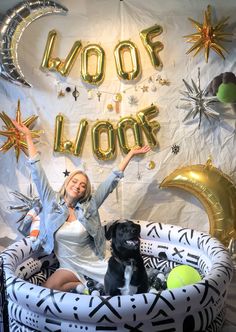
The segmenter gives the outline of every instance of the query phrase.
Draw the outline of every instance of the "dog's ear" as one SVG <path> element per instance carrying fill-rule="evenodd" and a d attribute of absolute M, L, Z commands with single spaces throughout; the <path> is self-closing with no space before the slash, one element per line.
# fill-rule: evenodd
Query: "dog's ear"
<path fill-rule="evenodd" d="M 113 222 L 109 228 L 105 230 L 105 236 L 107 240 L 111 240 L 113 233 L 117 225 L 118 220 L 117 220 Z"/>

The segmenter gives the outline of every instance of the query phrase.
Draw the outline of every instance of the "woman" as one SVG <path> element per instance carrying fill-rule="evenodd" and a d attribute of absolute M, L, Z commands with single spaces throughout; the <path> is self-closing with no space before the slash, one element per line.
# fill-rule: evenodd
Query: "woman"
<path fill-rule="evenodd" d="M 33 250 L 39 249 L 43 249 L 45 254 L 49 254 L 54 250 L 60 264 L 60 268 L 52 274 L 44 284 L 45 287 L 62 291 L 68 291 L 74 289 L 79 285 L 86 282 L 85 276 L 102 283 L 106 272 L 109 253 L 106 251 L 104 229 L 101 225 L 98 210 L 100 206 L 117 185 L 119 181 L 123 176 L 124 171 L 133 156 L 146 153 L 151 149 L 147 146 L 140 148 L 135 148 L 130 151 L 119 165 L 117 169 L 113 170 L 106 180 L 100 184 L 95 194 L 91 195 L 91 185 L 88 177 L 84 172 L 76 170 L 66 179 L 60 191 L 56 193 L 50 186 L 44 171 L 41 166 L 39 155 L 33 142 L 30 130 L 24 125 L 12 120 L 13 123 L 18 130 L 25 135 L 28 149 L 29 158 L 28 162 L 31 172 L 33 180 L 37 188 L 43 207 L 40 217 L 40 232 L 38 237 L 32 244 Z"/>

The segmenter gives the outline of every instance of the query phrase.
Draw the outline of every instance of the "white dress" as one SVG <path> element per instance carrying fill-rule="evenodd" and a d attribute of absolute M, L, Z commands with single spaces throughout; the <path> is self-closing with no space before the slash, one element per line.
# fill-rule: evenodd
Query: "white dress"
<path fill-rule="evenodd" d="M 103 284 L 104 284 L 104 276 L 106 272 L 108 260 L 110 255 L 110 251 L 106 249 L 106 254 L 105 259 L 101 260 L 95 255 L 93 248 L 93 242 L 91 238 L 83 225 L 77 220 L 74 221 L 66 222 L 59 228 L 55 234 L 55 246 L 54 251 L 57 257 L 60 264 L 60 268 L 67 269 L 73 272 L 82 283 L 86 283 L 85 275 Z"/>

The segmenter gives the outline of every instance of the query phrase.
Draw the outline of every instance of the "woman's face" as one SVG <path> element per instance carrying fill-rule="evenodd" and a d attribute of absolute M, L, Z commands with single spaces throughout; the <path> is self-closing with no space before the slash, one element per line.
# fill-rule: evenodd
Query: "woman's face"
<path fill-rule="evenodd" d="M 68 196 L 72 199 L 74 200 L 78 200 L 82 198 L 85 194 L 87 186 L 87 178 L 82 174 L 78 173 L 73 176 L 69 182 L 66 188 L 66 196 Z"/>

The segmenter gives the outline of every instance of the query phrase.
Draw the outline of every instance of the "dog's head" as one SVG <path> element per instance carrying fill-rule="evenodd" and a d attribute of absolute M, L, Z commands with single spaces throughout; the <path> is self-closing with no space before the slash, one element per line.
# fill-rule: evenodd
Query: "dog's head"
<path fill-rule="evenodd" d="M 117 220 L 111 225 L 106 233 L 106 237 L 108 240 L 112 240 L 112 245 L 113 253 L 122 259 L 132 258 L 139 252 L 140 244 L 140 233 L 141 229 L 140 225 L 136 224 L 129 220 Z"/>

